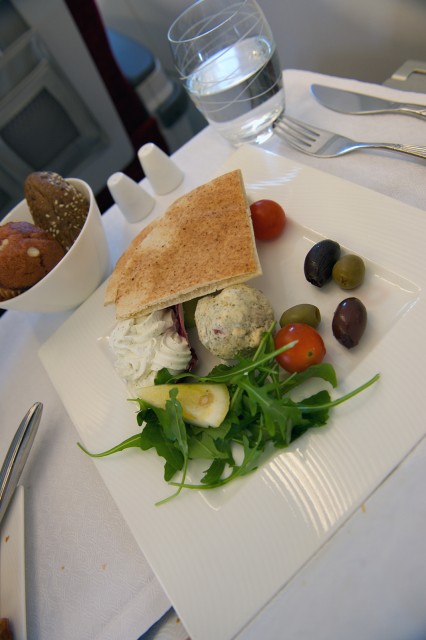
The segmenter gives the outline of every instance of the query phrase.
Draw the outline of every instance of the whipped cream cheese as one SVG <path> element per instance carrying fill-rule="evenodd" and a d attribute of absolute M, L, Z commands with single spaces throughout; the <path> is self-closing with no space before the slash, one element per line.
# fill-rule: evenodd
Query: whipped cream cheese
<path fill-rule="evenodd" d="M 119 321 L 109 337 L 109 345 L 115 357 L 115 367 L 119 375 L 126 383 L 131 394 L 136 395 L 138 388 L 154 384 L 155 375 L 161 368 L 167 368 L 173 375 L 186 370 L 191 360 L 191 352 L 187 340 L 176 331 L 174 312 L 170 309 L 152 312 L 150 315 Z"/>

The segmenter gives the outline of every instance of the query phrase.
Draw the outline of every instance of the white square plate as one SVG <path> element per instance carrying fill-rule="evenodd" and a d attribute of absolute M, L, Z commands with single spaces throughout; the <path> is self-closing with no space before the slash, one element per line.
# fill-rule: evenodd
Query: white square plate
<path fill-rule="evenodd" d="M 366 189 L 254 147 L 244 147 L 235 152 L 219 173 L 240 167 L 250 200 L 269 198 L 282 203 L 288 218 L 287 228 L 279 240 L 257 244 L 264 275 L 251 282 L 271 299 L 278 320 L 283 309 L 299 302 L 313 302 L 322 312 L 321 330 L 328 350 L 327 357 L 335 366 L 340 383 L 337 393 L 341 395 L 380 372 L 381 380 L 362 395 L 335 409 L 326 428 L 310 431 L 287 450 L 279 452 L 255 473 L 220 490 L 201 493 L 189 491 L 159 508 L 153 504 L 171 493 L 163 478 L 163 462 L 153 453 L 134 450 L 93 461 L 193 640 L 226 640 L 234 637 L 295 574 L 408 453 L 426 432 L 421 410 L 424 378 L 418 357 L 426 320 L 424 288 L 426 276 L 424 246 L 426 219 L 425 213 Z M 112 367 L 102 342 L 114 323 L 114 309 L 103 307 L 104 284 L 42 347 L 39 355 L 86 447 L 92 451 L 103 451 L 138 431 L 134 405 L 126 401 L 126 391 Z M 303 274 L 303 260 L 311 245 L 325 236 L 338 241 L 344 250 L 363 256 L 367 265 L 367 279 L 357 292 L 342 292 L 333 282 L 320 290 L 307 283 Z M 338 302 L 349 295 L 357 295 L 367 307 L 369 318 L 366 333 L 359 347 L 347 352 L 331 335 L 331 319 Z M 204 366 L 207 353 L 197 346 Z"/>

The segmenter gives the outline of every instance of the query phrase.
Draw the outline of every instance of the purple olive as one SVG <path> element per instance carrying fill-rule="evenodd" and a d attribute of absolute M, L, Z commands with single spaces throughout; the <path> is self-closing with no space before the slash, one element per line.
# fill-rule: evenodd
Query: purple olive
<path fill-rule="evenodd" d="M 305 278 L 312 284 L 320 288 L 330 280 L 332 276 L 332 271 L 334 265 L 340 257 L 340 245 L 336 242 L 332 240 L 326 239 L 315 244 L 306 255 L 304 263 L 304 270 Z"/>
<path fill-rule="evenodd" d="M 334 337 L 345 347 L 350 349 L 356 346 L 359 342 L 365 331 L 367 320 L 367 311 L 363 303 L 357 297 L 351 297 L 343 300 L 338 306 L 335 311 L 332 322 L 332 329 Z"/>

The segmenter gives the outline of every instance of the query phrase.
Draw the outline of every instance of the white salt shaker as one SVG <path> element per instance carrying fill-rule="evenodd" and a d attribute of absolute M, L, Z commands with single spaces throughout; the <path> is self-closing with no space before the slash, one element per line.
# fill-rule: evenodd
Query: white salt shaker
<path fill-rule="evenodd" d="M 163 195 L 169 193 L 179 186 L 183 179 L 184 175 L 181 170 L 166 153 L 153 143 L 147 143 L 140 148 L 138 152 L 138 157 L 144 172 L 155 192 L 159 195 Z"/>
<path fill-rule="evenodd" d="M 112 196 L 125 218 L 131 223 L 137 222 L 145 218 L 151 211 L 155 202 L 151 195 L 147 192 L 136 182 L 122 172 L 116 172 L 109 177 L 107 184 Z"/>

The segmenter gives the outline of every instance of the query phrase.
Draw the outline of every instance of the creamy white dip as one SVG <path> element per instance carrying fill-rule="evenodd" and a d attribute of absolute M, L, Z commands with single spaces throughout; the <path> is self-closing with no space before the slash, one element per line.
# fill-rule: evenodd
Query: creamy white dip
<path fill-rule="evenodd" d="M 109 337 L 109 345 L 115 357 L 115 367 L 119 375 L 126 383 L 131 394 L 137 395 L 138 388 L 154 384 L 155 374 L 162 368 L 167 368 L 172 374 L 176 374 L 187 369 L 191 359 L 191 352 L 187 340 L 177 333 L 172 309 L 167 309 L 154 312 L 150 315 L 119 321 Z"/>

